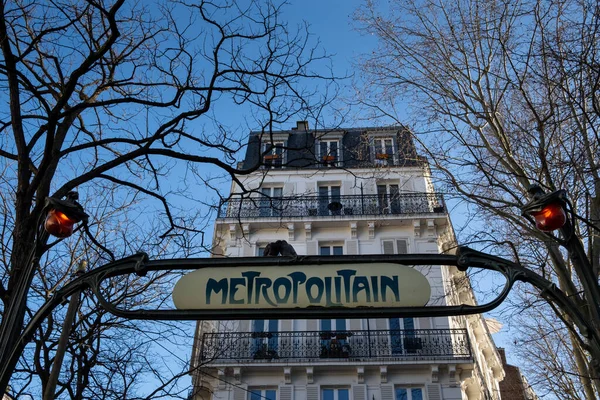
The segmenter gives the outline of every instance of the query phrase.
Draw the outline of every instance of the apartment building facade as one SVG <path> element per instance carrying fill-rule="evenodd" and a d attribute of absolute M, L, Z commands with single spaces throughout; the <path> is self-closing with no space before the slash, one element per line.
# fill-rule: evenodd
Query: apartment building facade
<path fill-rule="evenodd" d="M 426 160 L 418 156 L 408 131 L 404 127 L 310 130 L 306 122 L 298 122 L 295 128 L 285 131 L 251 133 L 243 166 L 249 168 L 260 165 L 256 171 L 232 183 L 230 200 L 221 205 L 214 229 L 213 250 L 215 256 L 232 257 L 262 256 L 266 244 L 285 239 L 299 255 L 353 255 L 423 253 L 438 254 L 454 246 L 454 236 L 443 197 L 435 193 Z M 189 398 L 207 400 L 417 400 L 500 399 L 499 382 L 504 376 L 501 359 L 481 316 L 455 317 L 379 318 L 363 319 L 291 319 L 217 322 L 199 321 L 191 364 L 194 387 Z M 414 266 L 426 276 L 433 292 L 428 305 L 473 304 L 474 297 L 465 274 L 450 266 Z"/>

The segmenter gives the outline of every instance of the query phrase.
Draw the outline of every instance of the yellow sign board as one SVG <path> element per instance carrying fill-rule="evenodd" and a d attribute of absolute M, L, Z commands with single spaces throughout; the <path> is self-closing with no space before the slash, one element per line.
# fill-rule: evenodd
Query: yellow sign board
<path fill-rule="evenodd" d="M 365 307 L 420 307 L 426 305 L 430 298 L 431 290 L 428 280 L 424 275 L 411 267 L 389 263 L 365 263 L 352 265 L 278 266 L 264 266 L 248 268 L 232 267 L 199 269 L 184 276 L 176 283 L 173 293 L 173 300 L 176 307 L 182 310 L 205 309 L 255 309 L 329 307 L 344 307 L 348 308 Z"/>

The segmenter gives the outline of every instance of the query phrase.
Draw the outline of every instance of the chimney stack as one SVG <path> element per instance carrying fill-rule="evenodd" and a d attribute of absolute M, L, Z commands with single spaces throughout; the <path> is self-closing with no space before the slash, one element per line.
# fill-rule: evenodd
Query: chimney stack
<path fill-rule="evenodd" d="M 294 130 L 305 131 L 308 131 L 308 121 L 304 120 L 305 121 L 297 121 L 296 126 L 297 127 L 292 129 Z"/>

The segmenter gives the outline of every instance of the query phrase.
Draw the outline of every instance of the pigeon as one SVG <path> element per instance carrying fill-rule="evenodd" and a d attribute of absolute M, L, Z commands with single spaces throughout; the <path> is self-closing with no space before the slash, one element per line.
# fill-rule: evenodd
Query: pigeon
<path fill-rule="evenodd" d="M 272 242 L 267 245 L 264 250 L 263 256 L 276 256 L 280 255 L 285 256 L 296 256 L 297 254 L 293 246 L 288 243 L 284 240 L 277 240 L 276 242 Z"/>
<path fill-rule="evenodd" d="M 297 254 L 295 250 L 292 245 L 291 245 L 284 240 L 279 240 L 275 243 L 278 243 L 280 247 L 279 251 L 282 256 L 297 256 Z"/>

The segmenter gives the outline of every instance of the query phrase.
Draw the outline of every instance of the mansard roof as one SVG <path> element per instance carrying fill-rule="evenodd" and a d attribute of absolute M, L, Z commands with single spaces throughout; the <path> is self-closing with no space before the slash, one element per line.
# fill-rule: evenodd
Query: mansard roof
<path fill-rule="evenodd" d="M 373 139 L 380 137 L 390 137 L 395 139 L 396 166 L 416 166 L 422 164 L 423 158 L 418 156 L 409 129 L 404 126 L 336 128 L 328 129 L 308 129 L 308 124 L 304 121 L 299 121 L 296 127 L 289 130 L 273 131 L 252 131 L 250 135 L 245 158 L 242 165 L 244 169 L 251 168 L 261 162 L 265 146 L 283 142 L 283 146 L 285 153 L 285 168 L 317 168 L 324 165 L 318 158 L 318 143 L 325 140 L 339 139 L 340 155 L 344 168 L 366 167 L 372 161 Z"/>

